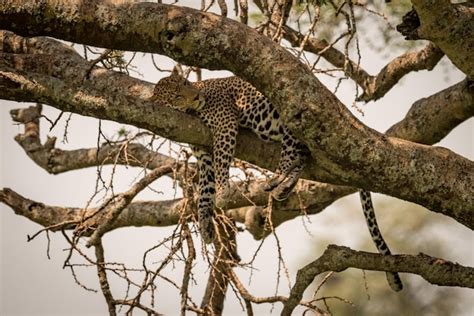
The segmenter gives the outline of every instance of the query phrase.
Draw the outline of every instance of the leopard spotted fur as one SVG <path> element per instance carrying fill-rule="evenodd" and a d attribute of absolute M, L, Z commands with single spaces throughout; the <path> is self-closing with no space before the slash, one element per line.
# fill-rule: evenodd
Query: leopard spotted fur
<path fill-rule="evenodd" d="M 168 106 L 184 112 L 192 111 L 196 113 L 211 130 L 213 137 L 213 144 L 212 153 L 192 146 L 193 152 L 198 161 L 199 181 L 198 218 L 201 234 L 206 243 L 210 243 L 214 239 L 215 231 L 213 220 L 214 206 L 221 207 L 229 195 L 229 168 L 234 155 L 237 134 L 239 126 L 251 129 L 263 140 L 281 142 L 281 158 L 275 174 L 266 185 L 264 190 L 271 191 L 272 198 L 279 200 L 286 199 L 296 184 L 304 168 L 307 150 L 303 144 L 293 136 L 291 132 L 282 124 L 278 113 L 269 100 L 249 83 L 237 77 L 231 77 L 201 81 L 192 83 L 173 70 L 170 76 L 162 79 L 156 84 L 153 97 L 154 102 L 164 106 Z M 382 254 L 391 254 L 379 231 L 376 221 L 369 191 L 360 191 L 363 209 L 372 238 L 378 249 Z M 396 291 L 401 290 L 402 286 L 399 276 L 395 273 L 387 273 L 389 284 Z"/>

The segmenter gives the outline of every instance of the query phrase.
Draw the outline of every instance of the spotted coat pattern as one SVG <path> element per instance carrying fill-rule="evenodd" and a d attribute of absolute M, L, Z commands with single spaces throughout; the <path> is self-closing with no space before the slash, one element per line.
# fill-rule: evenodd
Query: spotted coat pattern
<path fill-rule="evenodd" d="M 277 169 L 272 177 L 265 186 L 265 190 L 270 191 L 273 198 L 279 201 L 287 198 L 303 171 L 305 160 L 305 148 L 280 121 L 279 114 L 267 98 L 247 82 L 237 77 L 213 79 L 191 83 L 174 71 L 170 76 L 162 79 L 156 84 L 153 98 L 156 103 L 183 111 L 194 111 L 211 130 L 213 137 L 213 148 L 212 153 L 192 146 L 194 154 L 198 160 L 199 180 L 198 218 L 203 239 L 207 242 L 211 242 L 215 236 L 214 225 L 212 221 L 214 205 L 221 208 L 229 196 L 229 168 L 234 156 L 237 135 L 239 126 L 251 129 L 264 141 L 273 141 L 281 143 L 281 157 Z"/>
<path fill-rule="evenodd" d="M 198 162 L 199 176 L 198 218 L 201 234 L 207 244 L 214 239 L 215 231 L 213 220 L 214 206 L 221 207 L 229 196 L 229 168 L 234 155 L 237 134 L 239 126 L 251 129 L 263 140 L 281 142 L 281 158 L 277 169 L 274 175 L 266 185 L 264 190 L 271 191 L 274 199 L 281 200 L 285 199 L 296 184 L 304 168 L 306 152 L 305 148 L 280 121 L 278 113 L 267 98 L 259 92 L 249 83 L 237 77 L 213 79 L 191 83 L 174 71 L 170 76 L 162 79 L 156 84 L 153 98 L 156 103 L 174 108 L 184 112 L 193 111 L 197 114 L 211 130 L 213 137 L 213 149 L 212 153 L 200 148 L 192 147 Z M 390 255 L 391 253 L 382 236 L 377 224 L 370 194 L 366 191 L 360 191 L 360 197 L 364 213 L 371 236 L 379 252 L 384 255 Z M 399 292 L 403 286 L 398 274 L 387 272 L 387 279 L 392 289 Z"/>

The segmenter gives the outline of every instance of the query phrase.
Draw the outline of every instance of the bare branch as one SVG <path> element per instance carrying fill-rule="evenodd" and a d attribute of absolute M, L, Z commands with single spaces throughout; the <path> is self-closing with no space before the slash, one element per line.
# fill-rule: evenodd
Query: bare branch
<path fill-rule="evenodd" d="M 162 165 L 175 163 L 177 160 L 153 151 L 138 143 L 121 142 L 117 144 L 104 143 L 98 148 L 93 148 L 70 150 L 63 150 L 55 147 L 56 137 L 49 138 L 45 144 L 42 144 L 39 136 L 40 127 L 38 118 L 41 118 L 41 109 L 37 106 L 22 109 L 12 110 L 11 115 L 14 121 L 25 124 L 25 133 L 17 135 L 15 139 L 33 161 L 42 168 L 52 174 L 57 174 L 65 172 L 99 165 L 114 164 L 123 164 L 142 167 L 150 169 L 154 169 Z"/>
<path fill-rule="evenodd" d="M 422 254 L 416 256 L 408 255 L 383 255 L 353 250 L 347 247 L 330 245 L 318 259 L 307 265 L 298 271 L 296 281 L 291 291 L 290 296 L 282 311 L 282 315 L 290 315 L 301 299 L 305 290 L 313 281 L 316 276 L 322 273 L 329 271 L 341 272 L 350 267 L 367 270 L 395 272 L 403 272 L 417 274 L 421 276 L 430 283 L 447 286 L 457 286 L 474 288 L 474 268 L 464 266 L 441 259 Z"/>
<path fill-rule="evenodd" d="M 432 70 L 437 65 L 439 61 L 444 55 L 442 51 L 432 43 L 428 43 L 425 47 L 418 51 L 410 52 L 405 53 L 395 58 L 382 68 L 378 74 L 370 77 L 370 80 L 365 82 L 363 86 L 364 92 L 357 100 L 366 102 L 379 99 L 385 95 L 391 88 L 397 84 L 402 77 L 412 72 L 423 70 Z"/>
<path fill-rule="evenodd" d="M 104 251 L 101 240 L 99 240 L 95 245 L 95 251 L 97 262 L 96 266 L 97 266 L 98 277 L 102 292 L 107 303 L 108 308 L 110 316 L 116 316 L 116 308 L 115 301 L 110 290 L 110 288 L 106 272 L 105 266 L 105 262 Z"/>
<path fill-rule="evenodd" d="M 109 231 L 114 227 L 114 223 L 123 211 L 131 202 L 136 195 L 157 179 L 172 171 L 172 165 L 166 165 L 157 168 L 145 176 L 136 183 L 128 190 L 114 197 L 99 208 L 105 215 L 100 217 L 98 222 L 96 218 L 92 218 L 92 220 L 97 226 L 87 243 L 88 248 L 89 247 L 96 244 L 104 234 Z M 86 221 L 85 226 L 76 228 L 76 232 L 86 231 L 91 224 Z"/>
<path fill-rule="evenodd" d="M 25 198 L 8 188 L 4 188 L 0 193 L 0 201 L 11 207 L 17 215 L 23 216 L 43 226 L 48 230 L 55 231 L 63 229 L 74 229 L 83 222 L 84 218 L 91 218 L 98 212 L 99 208 L 89 208 L 85 210 L 81 208 L 51 206 Z M 300 181 L 294 191 L 286 201 L 273 203 L 272 220 L 275 228 L 286 221 L 305 214 L 315 214 L 320 212 L 337 199 L 356 190 L 349 187 L 340 187 L 306 181 Z M 184 207 L 189 204 L 185 198 L 165 201 L 141 201 L 133 202 L 123 209 L 118 217 L 107 226 L 107 232 L 122 227 L 161 226 L 170 226 L 179 223 L 181 213 Z M 233 194 L 224 209 L 228 209 L 226 214 L 238 222 L 243 223 L 256 240 L 264 237 L 269 233 L 265 229 L 265 213 L 262 206 L 266 206 L 268 199 L 268 193 L 263 190 L 259 182 L 236 184 L 232 186 Z M 85 236 L 91 235 L 91 230 L 86 230 L 81 233 Z"/>
<path fill-rule="evenodd" d="M 335 66 L 345 71 L 347 75 L 355 81 L 365 91 L 362 95 L 358 97 L 358 100 L 366 102 L 382 98 L 402 77 L 414 71 L 425 70 L 432 70 L 444 55 L 441 50 L 431 43 L 419 51 L 413 52 L 405 53 L 395 58 L 384 67 L 380 71 L 377 75 L 371 76 L 357 63 L 349 59 L 348 67 L 345 67 L 347 59 L 345 55 L 337 49 L 330 46 L 326 41 L 311 37 L 304 41 L 304 37 L 298 32 L 287 26 L 286 25 L 284 36 L 294 47 L 299 47 L 304 43 L 303 50 L 319 55 Z"/>
<path fill-rule="evenodd" d="M 183 230 L 185 234 L 186 241 L 188 252 L 187 257 L 185 261 L 185 265 L 183 274 L 183 278 L 182 285 L 180 290 L 181 298 L 181 316 L 185 316 L 185 313 L 188 302 L 188 294 L 189 282 L 191 277 L 193 261 L 194 261 L 196 257 L 196 253 L 193 240 L 190 232 L 189 228 L 186 223 L 183 226 Z"/>
<path fill-rule="evenodd" d="M 215 250 L 213 259 L 210 265 L 210 271 L 206 287 L 201 304 L 201 308 L 206 311 L 206 314 L 215 315 L 222 315 L 227 290 L 229 283 L 229 274 L 236 262 L 240 260 L 237 255 L 236 242 L 236 230 L 232 223 L 227 219 L 222 219 L 222 215 L 217 221 L 217 237 L 214 241 Z"/>
<path fill-rule="evenodd" d="M 73 229 L 82 222 L 83 219 L 91 216 L 97 212 L 97 208 L 92 208 L 85 210 L 81 208 L 73 208 L 54 206 L 50 206 L 25 198 L 8 188 L 4 188 L 0 193 L 0 201 L 11 207 L 17 215 L 23 216 L 47 228 L 52 231 L 57 231 L 63 229 Z M 182 199 L 177 200 L 145 202 L 135 202 L 126 207 L 108 229 L 112 230 L 122 227 L 137 226 L 135 227 L 148 226 L 168 226 L 175 225 L 179 222 L 180 215 L 178 207 Z M 86 236 L 92 232 L 83 232 Z"/>

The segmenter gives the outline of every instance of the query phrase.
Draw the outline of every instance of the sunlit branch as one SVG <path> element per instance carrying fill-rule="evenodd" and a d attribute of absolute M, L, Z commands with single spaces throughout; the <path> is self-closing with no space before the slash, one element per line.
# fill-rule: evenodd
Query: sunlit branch
<path fill-rule="evenodd" d="M 163 54 L 185 64 L 212 69 L 226 69 L 247 80 L 271 100 L 288 129 L 307 146 L 316 161 L 311 160 L 305 174 L 307 178 L 335 184 L 342 184 L 382 193 L 417 203 L 433 211 L 443 213 L 454 218 L 465 225 L 473 227 L 472 217 L 465 206 L 474 204 L 472 190 L 464 184 L 472 182 L 471 172 L 474 168 L 472 162 L 454 153 L 432 146 L 424 146 L 384 136 L 361 124 L 337 98 L 301 63 L 287 50 L 266 37 L 235 21 L 188 8 L 152 3 L 113 4 L 96 1 L 91 2 L 89 6 L 81 6 L 74 2 L 62 1 L 46 1 L 42 2 L 9 0 L 6 4 L 0 5 L 0 27 L 8 28 L 29 36 L 46 35 L 88 45 L 95 45 L 113 49 L 135 50 Z M 120 96 L 120 91 L 124 85 L 107 83 L 107 89 L 114 87 L 114 98 L 102 100 L 101 89 L 84 89 L 90 93 L 75 95 L 71 92 L 78 84 L 63 86 L 58 80 L 40 81 L 39 85 L 7 68 L 2 73 L 7 85 L 31 86 L 34 91 L 42 91 L 44 86 L 54 86 L 54 91 L 68 91 L 70 95 L 57 101 L 65 103 L 82 101 L 81 107 L 76 105 L 76 111 L 86 115 L 107 116 L 114 120 L 123 122 L 126 118 L 130 123 L 160 134 L 174 128 L 164 116 L 171 118 L 172 112 L 154 108 L 152 103 L 145 101 L 143 91 L 138 92 L 128 85 L 129 91 L 140 97 L 131 108 L 125 104 L 131 102 Z M 195 129 L 175 129 L 175 137 L 180 138 L 187 131 L 192 130 L 194 135 L 188 135 L 190 139 L 199 140 Z M 103 13 L 90 19 L 90 7 L 100 8 Z M 95 80 L 105 73 L 91 71 L 91 84 L 99 83 Z M 73 19 L 63 12 L 76 12 Z M 416 156 L 416 167 L 412 168 L 413 156 Z M 115 26 L 109 28 L 112 15 Z M 92 25 L 98 31 L 89 33 Z M 448 169 L 446 165 L 446 160 L 451 161 Z M 267 149 L 261 157 L 269 155 Z M 60 64 L 51 69 L 62 68 Z M 49 102 L 55 98 L 50 94 Z M 148 29 L 143 32 L 144 23 Z M 120 111 L 117 107 L 123 107 L 124 111 Z M 160 130 L 155 124 L 163 126 Z"/>
<path fill-rule="evenodd" d="M 45 67 L 43 63 L 35 68 L 34 64 L 29 66 L 28 62 L 10 65 L 18 68 L 11 68 L 7 76 L 15 78 L 4 80 L 13 84 L 9 89 L 0 89 L 1 96 L 8 98 L 11 91 L 10 98 L 26 101 L 37 101 L 46 102 L 65 111 L 73 111 L 101 118 L 112 119 L 121 122 L 146 127 L 169 139 L 207 145 L 208 131 L 201 121 L 196 117 L 165 108 L 156 107 L 147 115 L 142 115 L 148 111 L 147 107 L 154 107 L 142 98 L 143 94 L 136 91 L 151 89 L 151 84 L 120 74 L 98 68 L 91 72 L 92 86 L 86 82 L 83 86 L 66 86 L 65 82 L 75 82 L 78 74 L 87 70 L 89 64 L 54 40 L 38 38 L 32 39 L 25 39 L 9 32 L 2 32 L 3 36 L 13 43 L 22 43 L 22 45 L 7 44 L 13 47 L 28 47 L 34 44 L 30 50 L 37 49 L 43 45 L 56 54 L 49 56 L 51 62 L 55 63 L 57 73 L 55 78 L 40 74 L 41 70 Z M 278 144 L 266 143 L 261 141 L 253 134 L 244 130 L 240 130 L 236 156 L 265 168 L 272 169 L 276 165 L 279 148 Z M 308 178 L 321 177 L 329 176 L 322 167 L 324 160 L 310 160 L 304 176 Z M 471 225 L 465 207 L 461 212 L 451 212 L 447 209 L 439 210 L 467 225 Z M 88 89 L 99 89 L 89 92 L 94 98 L 78 98 L 77 95 L 85 96 Z M 109 98 L 122 101 L 113 103 L 113 107 L 103 101 Z M 20 49 L 14 58 L 17 62 L 23 57 Z M 115 89 L 110 91 L 110 84 L 116 79 Z M 34 73 L 30 79 L 24 76 L 28 71 Z M 62 61 L 65 68 L 70 68 L 70 72 L 61 70 Z M 184 129 L 176 128 L 184 124 L 190 128 Z M 77 69 L 71 69 L 74 65 L 74 60 L 77 60 Z M 419 125 L 418 130 L 423 132 L 424 127 Z M 418 195 L 416 199 L 421 200 L 424 195 Z M 62 55 L 57 52 L 66 51 Z M 13 82 L 20 83 L 16 87 Z M 410 139 L 411 135 L 403 135 Z M 436 196 L 430 195 L 431 200 Z M 418 179 L 415 175 L 411 179 Z M 348 170 L 349 174 L 355 172 Z M 457 161 L 450 158 L 452 162 Z"/>

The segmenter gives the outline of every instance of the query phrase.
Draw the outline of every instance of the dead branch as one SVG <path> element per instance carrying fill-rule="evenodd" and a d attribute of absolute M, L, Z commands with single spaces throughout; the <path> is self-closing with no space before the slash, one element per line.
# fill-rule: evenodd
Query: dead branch
<path fill-rule="evenodd" d="M 84 218 L 90 218 L 99 212 L 99 208 L 89 208 L 85 210 L 81 208 L 51 206 L 25 198 L 7 187 L 0 191 L 0 201 L 12 208 L 17 215 L 23 216 L 35 222 L 52 231 L 76 229 L 82 223 Z M 335 200 L 352 192 L 354 188 L 340 187 L 306 181 L 300 181 L 291 196 L 285 201 L 273 203 L 272 220 L 275 228 L 286 221 L 302 215 L 302 209 L 306 215 L 319 213 Z M 110 231 L 123 227 L 130 227 L 153 226 L 158 227 L 175 225 L 179 222 L 182 209 L 189 204 L 185 198 L 163 201 L 139 201 L 131 203 L 121 211 L 117 218 L 108 225 L 106 231 Z M 262 190 L 261 182 L 255 182 L 248 185 L 242 182 L 239 190 L 235 189 L 239 184 L 232 185 L 234 195 L 225 206 L 226 214 L 238 222 L 243 223 L 256 240 L 265 237 L 268 233 L 265 229 L 265 213 L 262 207 L 253 205 L 266 205 L 268 198 L 268 193 Z M 91 235 L 91 230 L 83 230 L 82 235 L 87 236 Z M 239 204 L 239 208 L 232 208 Z"/>
<path fill-rule="evenodd" d="M 97 227 L 88 240 L 87 245 L 89 247 L 96 244 L 103 235 L 105 233 L 111 230 L 115 222 L 122 212 L 131 202 L 136 195 L 157 179 L 171 172 L 173 169 L 173 165 L 165 165 L 155 169 L 141 179 L 128 190 L 112 198 L 99 207 L 99 212 L 101 211 L 105 213 L 105 215 L 101 216 L 99 221 L 95 218 L 91 216 L 92 224 L 87 221 L 74 229 L 80 235 L 90 227 L 95 226 Z"/>
<path fill-rule="evenodd" d="M 52 231 L 57 231 L 62 229 L 69 230 L 75 229 L 80 224 L 84 218 L 92 217 L 97 212 L 98 208 L 89 208 L 85 210 L 81 208 L 73 208 L 54 206 L 50 206 L 25 198 L 8 188 L 4 188 L 0 193 L 0 201 L 9 206 L 14 210 L 17 215 L 23 216 L 35 222 Z M 146 202 L 136 202 L 132 203 L 122 211 L 115 221 L 107 228 L 113 230 L 122 227 L 137 226 L 135 227 L 148 226 L 169 226 L 178 223 L 180 215 L 178 205 L 182 202 L 181 198 L 176 200 Z M 90 235 L 91 231 L 85 231 L 84 236 Z"/>
<path fill-rule="evenodd" d="M 104 251 L 100 237 L 97 243 L 96 241 L 95 248 L 95 253 L 97 261 L 97 269 L 98 277 L 101 289 L 107 304 L 110 316 L 115 316 L 116 314 L 115 301 L 112 295 L 109 284 L 107 276 L 105 266 L 105 262 Z"/>
<path fill-rule="evenodd" d="M 307 265 L 298 271 L 296 281 L 291 291 L 290 295 L 281 315 L 290 315 L 294 309 L 300 302 L 305 290 L 313 281 L 316 276 L 322 273 L 329 271 L 341 272 L 350 267 L 366 270 L 413 273 L 421 276 L 430 283 L 445 286 L 457 286 L 474 288 L 474 268 L 464 266 L 441 259 L 422 254 L 416 256 L 408 255 L 392 255 L 388 256 L 360 251 L 356 251 L 346 247 L 333 245 L 329 245 L 325 251 L 318 259 Z"/>
<path fill-rule="evenodd" d="M 230 281 L 229 274 L 235 265 L 240 259 L 237 254 L 236 235 L 236 228 L 232 220 L 220 214 L 221 215 L 216 217 L 217 237 L 213 242 L 215 249 L 210 267 L 210 271 L 204 295 L 201 304 L 201 309 L 205 310 L 206 314 L 215 315 L 222 315 L 227 290 Z"/>

